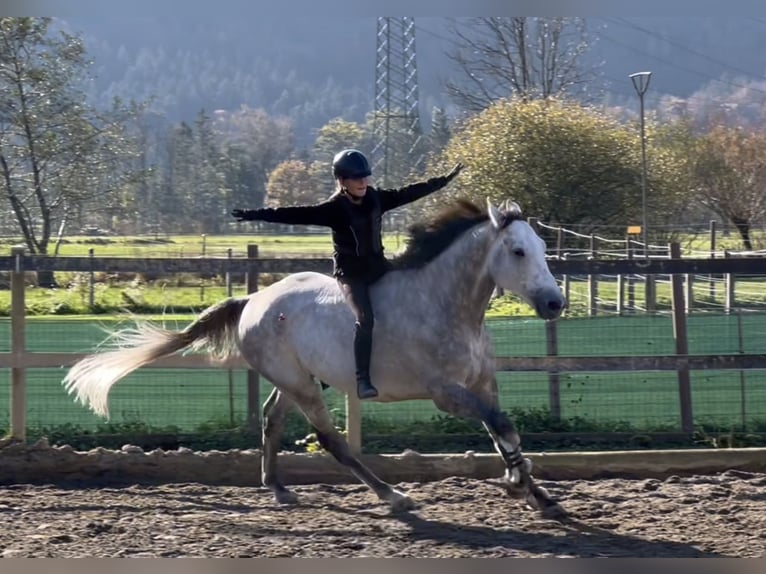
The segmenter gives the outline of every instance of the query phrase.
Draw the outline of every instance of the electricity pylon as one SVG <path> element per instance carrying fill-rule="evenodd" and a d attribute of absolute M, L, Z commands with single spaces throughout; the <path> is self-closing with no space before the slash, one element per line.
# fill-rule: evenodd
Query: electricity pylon
<path fill-rule="evenodd" d="M 423 166 L 422 133 L 419 112 L 419 94 L 417 78 L 417 66 L 414 19 L 410 17 L 379 17 L 377 22 L 376 76 L 375 83 L 375 104 L 373 122 L 373 172 L 381 186 L 394 187 L 399 185 L 412 174 L 420 172 Z"/>

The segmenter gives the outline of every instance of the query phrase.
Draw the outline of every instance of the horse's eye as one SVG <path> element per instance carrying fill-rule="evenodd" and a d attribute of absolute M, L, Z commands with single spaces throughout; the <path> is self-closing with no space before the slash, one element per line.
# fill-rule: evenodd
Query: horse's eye
<path fill-rule="evenodd" d="M 516 248 L 514 249 L 513 250 L 513 254 L 518 257 L 524 257 L 525 255 L 525 253 L 523 249 L 521 248 Z"/>

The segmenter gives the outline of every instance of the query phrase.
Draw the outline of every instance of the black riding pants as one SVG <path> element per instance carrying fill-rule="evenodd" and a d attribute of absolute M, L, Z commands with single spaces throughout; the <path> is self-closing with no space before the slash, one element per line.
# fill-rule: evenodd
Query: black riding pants
<path fill-rule="evenodd" d="M 374 316 L 369 293 L 370 280 L 366 278 L 349 278 L 345 277 L 337 279 L 347 302 L 355 316 L 355 332 L 353 348 L 356 366 L 356 379 L 365 378 L 369 379 L 370 362 L 372 347 L 372 337 L 374 322 Z"/>

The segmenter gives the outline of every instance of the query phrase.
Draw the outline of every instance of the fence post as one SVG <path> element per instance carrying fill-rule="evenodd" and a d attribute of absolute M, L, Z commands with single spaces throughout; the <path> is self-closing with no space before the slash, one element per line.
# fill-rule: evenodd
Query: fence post
<path fill-rule="evenodd" d="M 713 259 L 715 258 L 716 243 L 716 221 L 711 219 L 709 228 L 710 240 L 710 258 Z M 715 303 L 715 298 L 716 292 L 714 275 L 711 273 L 709 276 L 709 295 L 712 303 Z"/>
<path fill-rule="evenodd" d="M 249 368 L 247 374 L 247 427 L 249 432 L 260 437 L 261 433 L 260 406 L 260 380 L 259 373 Z M 251 261 L 248 270 L 246 277 L 246 283 L 247 293 L 252 293 L 258 291 L 258 264 Z M 248 244 L 247 249 L 247 256 L 249 260 L 258 259 L 258 246 L 255 244 Z"/>
<path fill-rule="evenodd" d="M 693 309 L 694 301 L 694 274 L 689 272 L 686 276 L 686 311 L 687 315 L 691 313 Z"/>
<path fill-rule="evenodd" d="M 688 338 L 684 298 L 683 279 L 679 273 L 671 274 L 673 321 L 673 332 L 675 343 L 676 356 L 688 356 Z M 681 423 L 682 431 L 686 433 L 693 433 L 693 416 L 689 366 L 681 366 L 678 370 L 678 382 Z M 674 242 L 669 245 L 671 258 L 680 258 L 680 243 Z"/>
<path fill-rule="evenodd" d="M 650 313 L 656 311 L 656 277 L 650 273 L 645 276 L 645 307 L 647 312 Z M 644 247 L 648 264 L 650 248 L 649 244 L 644 246 Z"/>
<path fill-rule="evenodd" d="M 620 317 L 624 314 L 626 305 L 625 304 L 625 291 L 626 279 L 625 274 L 617 274 L 617 313 Z M 626 254 L 629 250 L 630 236 L 626 234 L 625 243 Z"/>
<path fill-rule="evenodd" d="M 200 274 L 199 279 L 200 277 L 200 302 L 204 301 L 205 293 L 205 281 L 204 274 Z M 206 257 L 206 235 L 204 232 L 201 236 L 202 245 L 201 248 L 201 257 L 204 258 Z"/>
<path fill-rule="evenodd" d="M 10 409 L 10 433 L 13 440 L 26 441 L 26 375 L 25 368 L 21 365 L 24 358 L 25 348 L 25 297 L 24 260 L 25 248 L 21 246 L 11 247 L 11 254 L 14 260 L 14 267 L 11 273 L 11 351 L 13 355 L 13 366 L 11 370 Z"/>
<path fill-rule="evenodd" d="M 726 314 L 731 314 L 732 309 L 735 305 L 735 278 L 734 274 L 729 272 L 724 275 L 725 293 L 725 298 L 724 305 Z M 730 258 L 731 256 L 727 249 L 724 253 L 724 258 Z"/>
<path fill-rule="evenodd" d="M 225 274 L 225 281 L 226 297 L 232 297 L 232 292 L 231 272 L 228 268 Z M 232 257 L 233 253 L 232 248 L 227 248 L 227 259 L 229 264 L 231 264 Z"/>
<path fill-rule="evenodd" d="M 560 398 L 560 377 L 558 372 L 551 371 L 548 376 L 549 380 L 549 402 L 551 417 L 555 420 L 560 420 L 561 415 Z M 547 356 L 558 356 L 557 320 L 545 321 Z"/>
<path fill-rule="evenodd" d="M 588 301 L 588 312 L 589 316 L 595 316 L 597 312 L 598 284 L 597 276 L 589 273 L 588 278 L 588 290 L 589 294 Z M 597 255 L 595 246 L 596 242 L 595 236 L 591 233 L 590 240 L 590 255 L 591 259 L 596 259 Z"/>
<path fill-rule="evenodd" d="M 89 248 L 88 252 L 89 258 L 89 310 L 93 313 L 95 305 L 94 286 L 95 281 L 94 274 L 94 248 Z"/>
<path fill-rule="evenodd" d="M 631 313 L 635 313 L 636 308 L 635 305 L 635 275 L 631 273 L 628 275 L 627 288 L 628 307 Z M 627 256 L 629 261 L 632 261 L 634 258 L 634 250 L 629 239 L 627 249 Z"/>

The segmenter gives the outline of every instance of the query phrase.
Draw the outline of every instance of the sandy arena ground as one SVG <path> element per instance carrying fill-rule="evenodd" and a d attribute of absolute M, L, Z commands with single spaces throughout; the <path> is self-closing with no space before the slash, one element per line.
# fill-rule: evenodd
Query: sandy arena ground
<path fill-rule="evenodd" d="M 591 481 L 540 481 L 570 514 L 566 521 L 545 520 L 518 501 L 508 498 L 494 481 L 454 477 L 436 482 L 399 484 L 421 507 L 412 512 L 394 515 L 364 485 L 306 485 L 293 488 L 302 498 L 298 507 L 277 506 L 268 490 L 258 487 L 209 486 L 191 483 L 117 488 L 66 488 L 50 486 L 14 485 L 0 487 L 1 556 L 10 557 L 561 557 L 766 557 L 766 474 L 729 471 L 715 475 L 636 480 L 615 479 Z"/>

